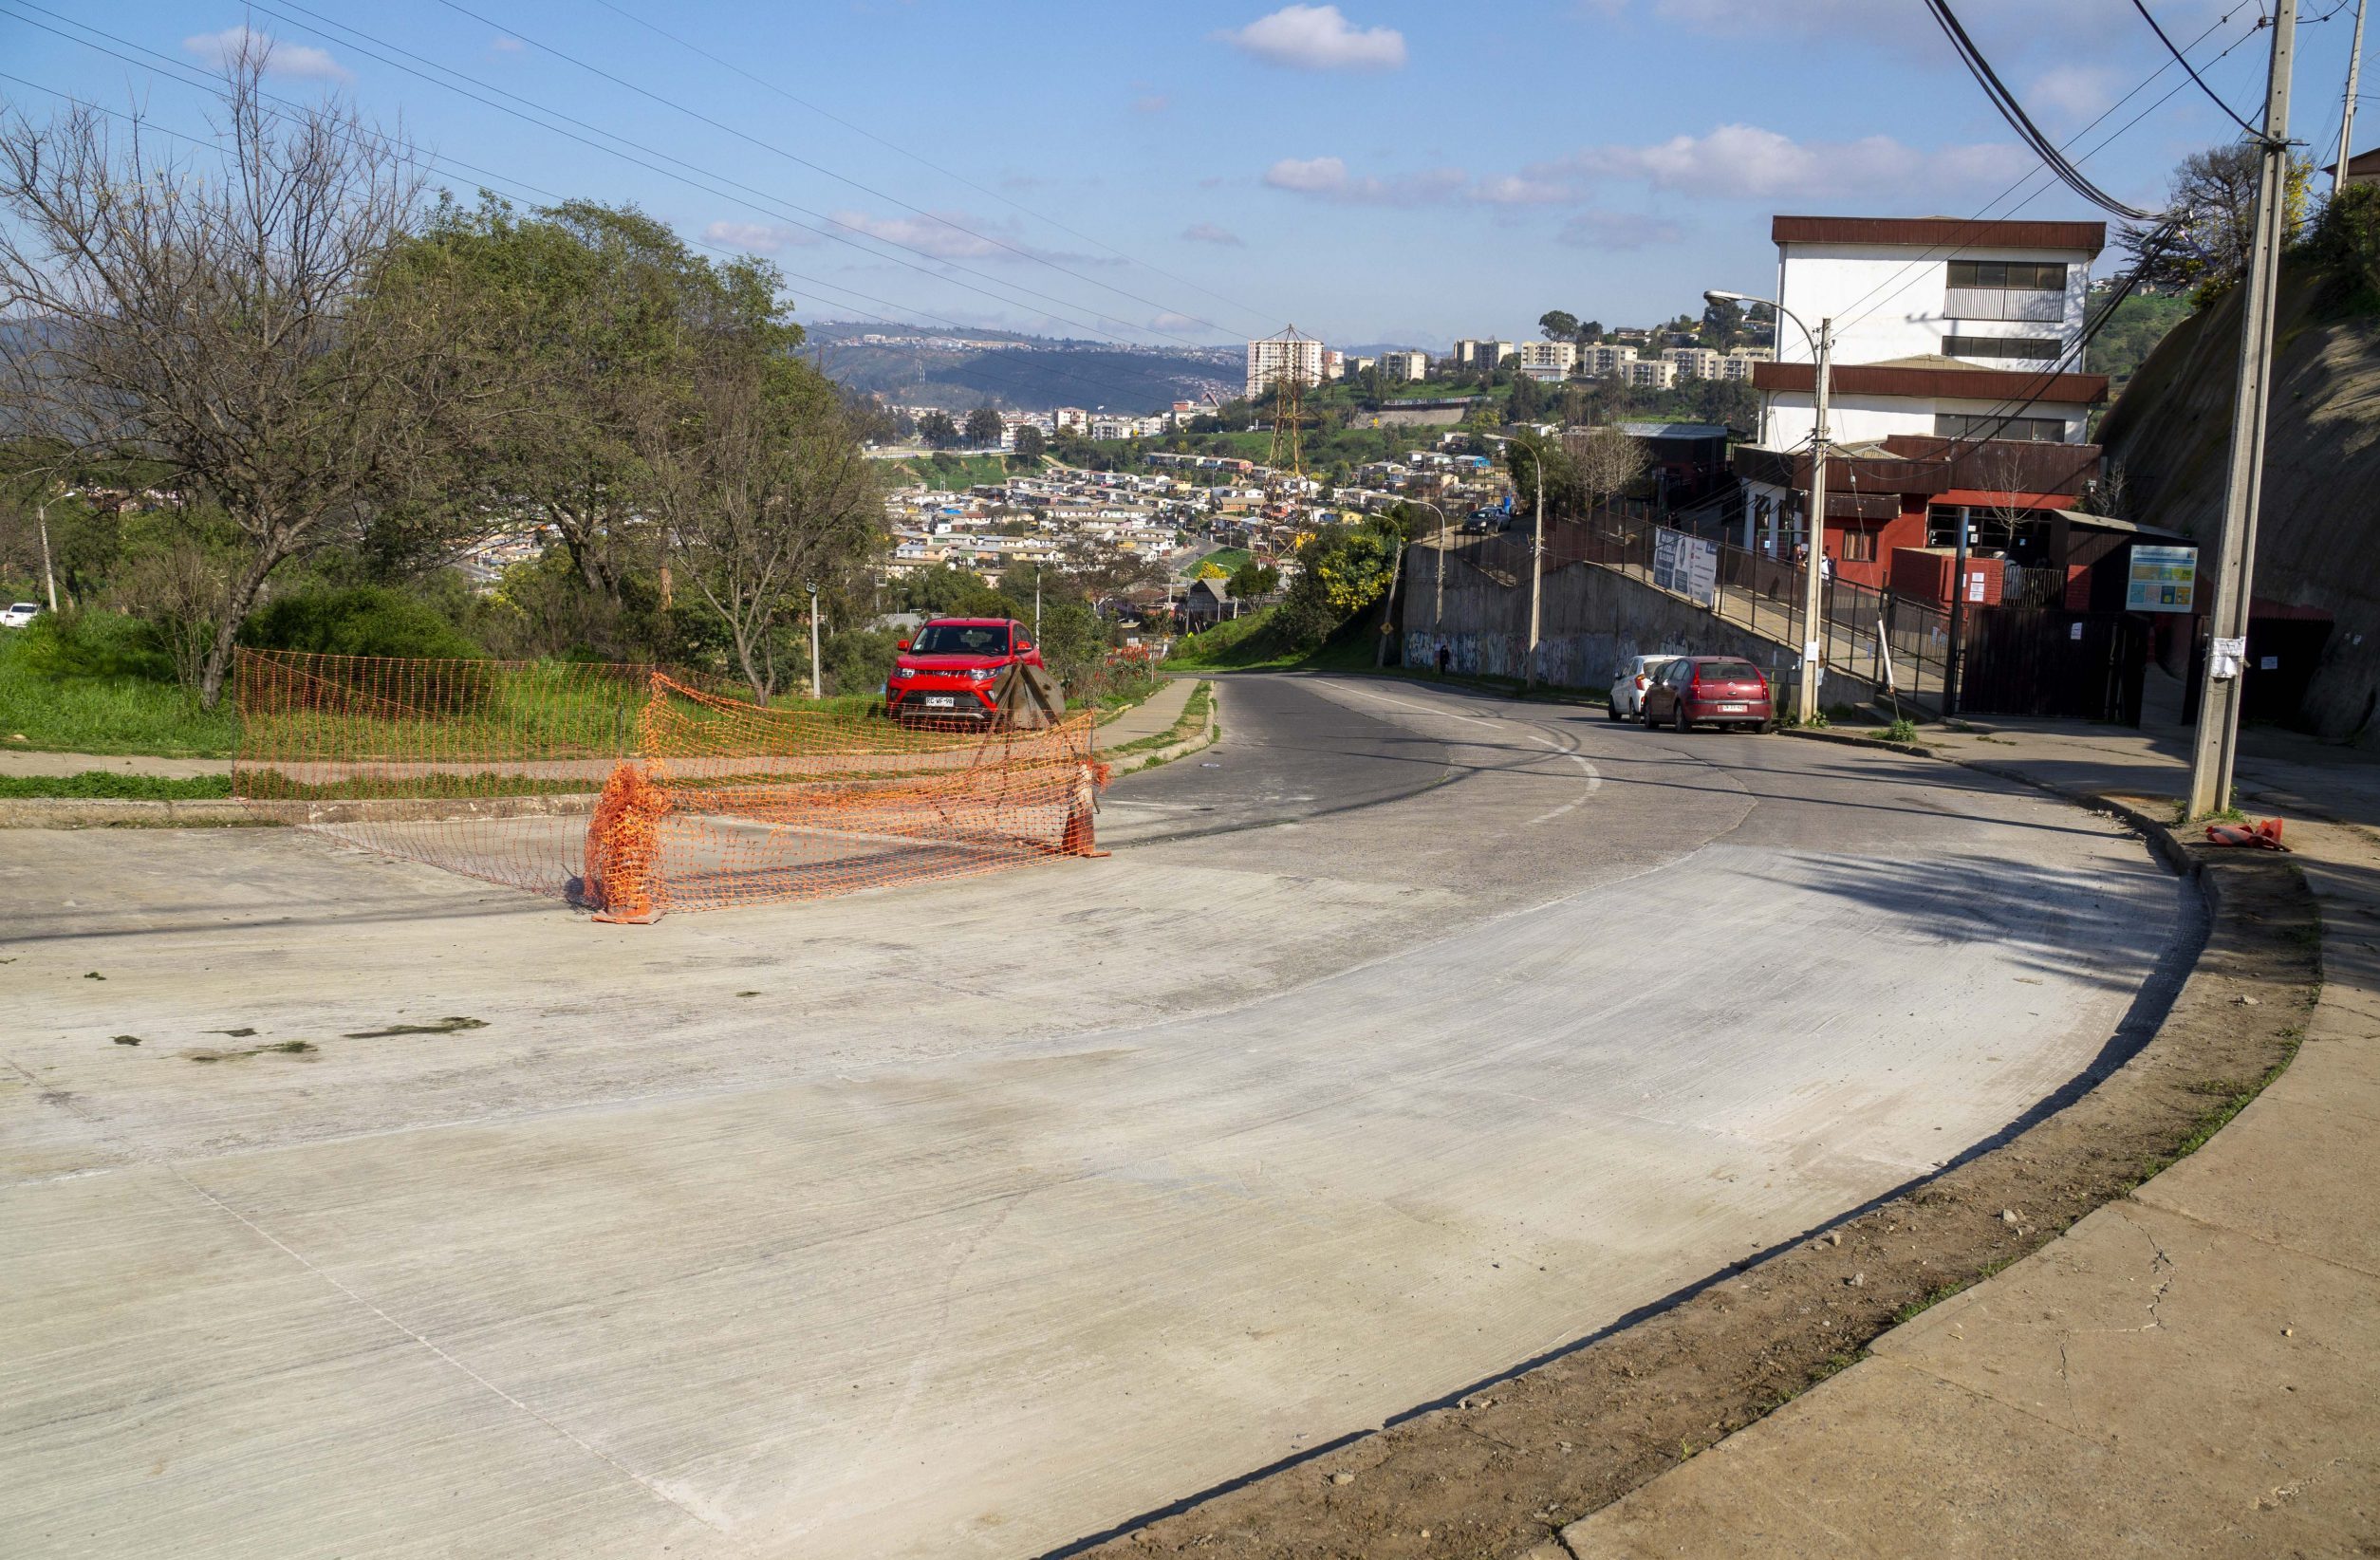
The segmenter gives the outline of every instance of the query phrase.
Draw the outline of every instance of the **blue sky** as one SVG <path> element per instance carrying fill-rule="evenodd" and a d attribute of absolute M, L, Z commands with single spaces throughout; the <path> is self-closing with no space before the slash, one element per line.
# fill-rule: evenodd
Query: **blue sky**
<path fill-rule="evenodd" d="M 1704 286 L 1758 290 L 1773 277 L 1772 212 L 2092 215 L 2036 174 L 1914 0 L 1342 0 L 1341 6 L 862 0 L 769 5 L 704 0 L 275 0 L 251 8 L 204 0 L 0 0 L 0 94 L 39 118 L 65 92 L 121 110 L 137 101 L 166 128 L 205 131 L 204 75 L 230 30 L 248 26 L 276 41 L 275 92 L 301 98 L 341 91 L 442 159 L 437 177 L 465 191 L 493 177 L 531 204 L 540 191 L 641 205 L 695 239 L 776 260 L 801 316 L 981 325 L 1144 342 L 1227 341 L 1293 324 L 1336 343 L 1404 342 L 1436 348 L 1457 335 L 1528 334 L 1549 307 L 1620 325 L 1697 309 Z M 2127 0 L 1963 0 L 1966 25 L 2053 136 L 2071 136 L 2135 86 L 2149 84 L 2088 135 L 2086 168 L 2118 196 L 2154 206 L 2172 163 L 2233 127 L 2166 60 Z M 2261 102 L 2266 42 L 2255 0 L 2153 0 L 2152 9 L 2233 106 L 2253 118 Z M 2352 9 L 2300 31 L 2296 133 L 2329 161 L 2334 143 Z M 583 121 L 558 129 L 530 124 L 465 93 Z"/>

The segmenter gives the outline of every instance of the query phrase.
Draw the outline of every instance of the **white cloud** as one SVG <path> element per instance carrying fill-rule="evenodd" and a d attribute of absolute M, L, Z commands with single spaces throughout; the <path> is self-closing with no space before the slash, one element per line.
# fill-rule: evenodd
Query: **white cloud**
<path fill-rule="evenodd" d="M 833 220 L 848 229 L 940 259 L 977 259 L 1009 253 L 996 243 L 936 216 L 878 216 L 856 211 L 834 212 Z M 953 219 L 979 232 L 981 225 L 954 213 Z"/>
<path fill-rule="evenodd" d="M 1131 105 L 1135 113 L 1153 114 L 1164 111 L 1170 105 L 1167 95 L 1151 93 L 1136 97 Z"/>
<path fill-rule="evenodd" d="M 2056 65 L 2033 81 L 2023 99 L 2029 107 L 2050 111 L 2078 121 L 2085 121 L 2108 108 L 2115 100 L 2113 73 L 2107 68 L 2090 65 Z"/>
<path fill-rule="evenodd" d="M 280 42 L 240 25 L 214 33 L 195 35 L 183 40 L 184 49 L 216 71 L 224 71 L 246 50 L 264 52 L 266 74 L 280 77 L 344 82 L 353 80 L 353 74 L 322 48 Z"/>
<path fill-rule="evenodd" d="M 1649 245 L 1674 243 L 1683 236 L 1684 227 L 1674 221 L 1646 214 L 1596 209 L 1582 212 L 1570 218 L 1556 234 L 1556 241 L 1572 247 L 1609 251 L 1640 250 Z"/>
<path fill-rule="evenodd" d="M 727 245 L 764 254 L 773 254 L 789 247 L 806 247 L 823 242 L 821 235 L 804 227 L 724 221 L 709 223 L 702 233 L 705 239 L 714 243 Z"/>
<path fill-rule="evenodd" d="M 493 40 L 490 46 L 492 52 L 508 54 L 518 53 L 524 49 L 525 46 L 522 40 L 507 35 L 500 35 Z"/>
<path fill-rule="evenodd" d="M 1569 184 L 1556 180 L 1505 175 L 1482 178 L 1468 194 L 1468 197 L 1481 203 L 1512 206 L 1563 204 L 1578 199 L 1577 193 Z"/>
<path fill-rule="evenodd" d="M 1201 222 L 1185 229 L 1181 236 L 1189 241 L 1230 247 L 1243 247 L 1243 240 L 1236 233 L 1216 224 Z"/>
<path fill-rule="evenodd" d="M 1748 199 L 1815 198 L 1940 199 L 1976 187 L 2011 180 L 2032 166 L 2030 158 L 2016 146 L 1996 144 L 1963 145 L 1928 152 L 1880 135 L 1848 142 L 1802 142 L 1763 127 L 1728 123 L 1701 136 L 1681 135 L 1648 146 L 1597 146 L 1526 171 L 1533 178 L 1551 180 L 1567 176 L 1638 181 L 1655 189 L 1693 195 Z"/>
<path fill-rule="evenodd" d="M 1461 194 L 1470 181 L 1467 174 L 1458 168 L 1441 168 L 1387 178 L 1350 176 L 1343 159 L 1335 156 L 1303 159 L 1284 158 L 1274 164 L 1262 177 L 1268 187 L 1340 203 L 1406 206 L 1425 204 L 1450 199 Z"/>
<path fill-rule="evenodd" d="M 1238 29 L 1215 34 L 1218 39 L 1272 63 L 1313 70 L 1342 69 L 1375 70 L 1402 68 L 1407 58 L 1404 34 L 1389 28 L 1356 28 L 1334 5 L 1291 4 Z"/>

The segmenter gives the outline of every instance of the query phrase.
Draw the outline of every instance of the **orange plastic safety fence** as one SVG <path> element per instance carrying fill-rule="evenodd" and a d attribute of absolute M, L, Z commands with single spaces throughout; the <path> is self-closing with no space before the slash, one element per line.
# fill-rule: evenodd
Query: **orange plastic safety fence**
<path fill-rule="evenodd" d="M 1036 730 L 901 725 L 864 702 L 761 708 L 642 666 L 396 659 L 242 652 L 237 688 L 244 727 L 232 789 L 253 811 L 381 852 L 573 901 L 616 920 L 648 920 L 670 909 L 706 909 L 816 897 L 999 868 L 1059 854 L 1096 854 L 1092 801 L 1107 771 L 1091 758 L 1091 716 L 1082 714 Z"/>

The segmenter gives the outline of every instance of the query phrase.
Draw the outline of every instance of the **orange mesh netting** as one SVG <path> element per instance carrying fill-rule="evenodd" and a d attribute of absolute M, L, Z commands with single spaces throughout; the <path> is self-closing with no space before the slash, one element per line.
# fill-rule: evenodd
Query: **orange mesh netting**
<path fill-rule="evenodd" d="M 580 902 L 610 919 L 649 920 L 663 913 L 816 897 L 998 868 L 1057 854 L 1094 855 L 1093 799 L 1107 771 L 1091 758 L 1091 715 L 1074 715 L 1034 730 L 902 724 L 882 717 L 870 700 L 764 709 L 642 666 L 395 659 L 242 651 L 237 675 L 242 734 L 232 790 L 252 812 L 381 852 Z"/>

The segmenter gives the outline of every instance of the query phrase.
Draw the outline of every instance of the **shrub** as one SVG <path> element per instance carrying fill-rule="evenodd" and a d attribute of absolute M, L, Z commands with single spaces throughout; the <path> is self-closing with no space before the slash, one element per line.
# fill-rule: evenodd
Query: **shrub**
<path fill-rule="evenodd" d="M 144 623 L 130 616 L 114 612 L 70 611 L 43 615 L 16 635 L 15 648 L 22 666 L 52 683 L 74 678 L 127 678 L 162 682 L 175 681 L 175 665 Z"/>
<path fill-rule="evenodd" d="M 486 654 L 425 602 L 385 586 L 363 585 L 341 589 L 305 590 L 281 597 L 250 616 L 240 630 L 240 642 L 248 647 L 334 655 L 392 658 L 480 659 Z"/>

